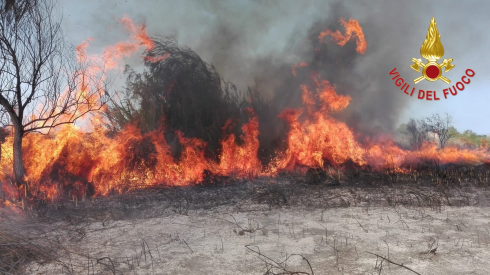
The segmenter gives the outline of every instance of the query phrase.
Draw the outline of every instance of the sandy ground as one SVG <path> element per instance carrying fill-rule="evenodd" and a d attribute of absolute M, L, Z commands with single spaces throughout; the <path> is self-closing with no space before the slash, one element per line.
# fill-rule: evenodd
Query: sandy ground
<path fill-rule="evenodd" d="M 65 222 L 54 223 L 50 235 L 58 239 L 66 250 L 63 260 L 64 264 L 54 263 L 43 264 L 33 263 L 27 267 L 24 274 L 268 274 L 290 274 L 282 272 L 303 271 L 297 274 L 417 274 L 406 269 L 387 262 L 368 252 L 376 254 L 423 274 L 490 274 L 490 208 L 478 206 L 425 208 L 400 206 L 390 207 L 359 207 L 312 209 L 300 206 L 271 208 L 257 204 L 238 211 L 232 206 L 224 206 L 207 210 L 189 211 L 183 215 L 174 212 L 151 218 L 136 218 L 129 220 L 113 220 L 109 212 L 89 219 L 84 224 L 70 225 Z"/>

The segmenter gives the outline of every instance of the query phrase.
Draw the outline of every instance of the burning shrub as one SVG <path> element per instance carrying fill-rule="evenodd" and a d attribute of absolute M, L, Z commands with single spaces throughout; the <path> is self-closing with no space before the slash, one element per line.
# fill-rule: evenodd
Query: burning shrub
<path fill-rule="evenodd" d="M 309 182 L 323 183 L 328 176 L 340 184 L 342 176 L 340 169 L 371 169 L 393 173 L 405 173 L 413 168 L 406 167 L 427 160 L 445 164 L 454 162 L 476 164 L 490 159 L 487 150 L 458 150 L 454 148 L 441 148 L 421 141 L 422 134 L 428 131 L 441 131 L 433 127 L 422 131 L 414 124 L 416 132 L 413 138 L 418 150 L 412 151 L 400 148 L 391 138 L 377 138 L 361 143 L 359 137 L 348 124 L 337 119 L 336 114 L 346 109 L 352 100 L 351 96 L 338 93 L 334 82 L 327 81 L 321 72 L 309 72 L 310 78 L 294 90 L 296 97 L 301 98 L 302 105 L 294 108 L 279 108 L 276 102 L 265 102 L 258 92 L 250 90 L 246 101 L 233 84 L 223 81 L 215 68 L 204 61 L 192 50 L 179 47 L 174 39 L 152 40 L 146 35 L 144 25 L 136 28 L 127 17 L 122 23 L 129 25 L 134 41 L 109 47 L 104 53 L 107 62 L 115 66 L 115 57 L 128 56 L 129 52 L 116 52 L 121 48 L 135 52 L 139 46 L 146 45 L 145 70 L 139 74 L 126 66 L 127 85 L 120 99 L 113 98 L 105 112 L 107 121 L 97 117 L 90 132 L 85 132 L 72 125 L 59 128 L 49 135 L 34 133 L 25 136 L 22 148 L 29 181 L 23 188 L 40 193 L 48 200 L 66 195 L 74 199 L 93 194 L 104 195 L 157 185 L 181 186 L 201 183 L 205 180 L 212 182 L 212 177 L 249 178 L 260 176 L 275 176 L 296 171 L 306 172 Z M 15 139 L 8 137 L 5 155 L 1 164 L 4 171 L 0 176 L 2 180 L 13 178 L 12 164 L 15 160 L 12 148 Z M 98 127 L 104 122 L 111 131 Z M 356 37 L 363 40 L 363 36 L 356 32 Z"/>
<path fill-rule="evenodd" d="M 127 122 L 134 121 L 143 132 L 149 132 L 163 127 L 168 130 L 166 136 L 169 143 L 177 143 L 176 131 L 182 132 L 186 137 L 197 138 L 208 144 L 206 154 L 216 157 L 222 135 L 222 128 L 228 120 L 240 120 L 240 109 L 241 99 L 236 88 L 233 84 L 222 81 L 221 77 L 213 66 L 205 62 L 192 50 L 179 47 L 174 39 L 155 40 L 155 47 L 147 51 L 145 65 L 147 69 L 142 73 L 137 73 L 130 68 L 126 67 L 127 81 L 127 86 L 124 97 L 120 102 L 113 102 L 107 113 L 107 117 L 112 118 L 112 127 L 122 128 Z M 164 60 L 154 62 L 158 56 L 167 56 Z M 234 131 L 237 135 L 240 129 L 234 126 Z M 177 150 L 179 156 L 181 150 Z"/>

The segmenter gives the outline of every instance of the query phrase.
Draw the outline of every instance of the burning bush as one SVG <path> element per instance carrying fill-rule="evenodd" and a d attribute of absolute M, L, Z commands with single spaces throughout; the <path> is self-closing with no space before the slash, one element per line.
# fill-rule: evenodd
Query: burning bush
<path fill-rule="evenodd" d="M 142 73 L 137 73 L 130 68 L 126 67 L 127 85 L 124 98 L 119 102 L 114 101 L 106 113 L 111 122 L 111 127 L 121 129 L 129 122 L 135 122 L 140 130 L 146 133 L 162 128 L 167 129 L 166 136 L 169 143 L 178 144 L 177 131 L 183 133 L 185 137 L 197 138 L 207 144 L 206 155 L 216 158 L 223 133 L 222 129 L 228 121 L 239 121 L 241 114 L 240 105 L 242 101 L 235 86 L 222 80 L 215 68 L 205 62 L 193 51 L 187 48 L 178 47 L 177 42 L 172 39 L 155 41 L 155 47 L 147 52 L 145 65 L 147 69 Z M 155 58 L 164 55 L 168 57 L 158 62 L 154 62 Z M 234 125 L 232 132 L 237 134 L 240 128 Z M 176 154 L 180 155 L 182 148 Z"/>
<path fill-rule="evenodd" d="M 93 194 L 104 195 L 157 185 L 182 185 L 199 184 L 207 177 L 252 178 L 262 176 L 273 177 L 285 172 L 301 171 L 320 181 L 328 174 L 320 171 L 335 171 L 340 183 L 341 168 L 370 169 L 392 173 L 409 173 L 411 168 L 422 161 L 432 161 L 442 165 L 449 163 L 479 164 L 490 160 L 486 147 L 472 150 L 446 146 L 439 149 L 436 144 L 421 141 L 419 136 L 413 137 L 418 149 L 412 151 L 401 148 L 389 136 L 381 136 L 361 141 L 348 124 L 336 118 L 335 114 L 344 111 L 351 102 L 353 97 L 338 93 L 335 83 L 325 80 L 321 73 L 314 71 L 306 72 L 310 67 L 301 65 L 302 74 L 308 73 L 310 77 L 297 91 L 303 105 L 281 109 L 272 102 L 265 102 L 258 91 L 249 89 L 248 98 L 238 92 L 234 85 L 223 80 L 213 66 L 205 62 L 192 50 L 179 47 L 174 39 L 151 39 L 147 36 L 144 25 L 137 26 L 126 16 L 122 22 L 132 35 L 132 41 L 119 43 L 106 49 L 101 57 L 103 64 L 114 68 L 121 57 L 135 52 L 141 45 L 146 49 L 145 70 L 139 73 L 126 66 L 126 89 L 113 98 L 105 112 L 105 118 L 97 117 L 92 122 L 92 131 L 84 131 L 71 124 L 56 128 L 48 135 L 33 133 L 24 137 L 23 149 L 27 175 L 23 194 L 32 194 L 44 200 L 53 200 L 64 195 L 76 200 Z M 354 20 L 344 21 L 346 37 L 337 32 L 326 32 L 340 45 L 346 44 L 351 37 L 355 38 L 358 52 L 363 53 L 367 45 L 360 25 Z M 15 138 L 9 136 L 4 145 L 4 156 L 1 160 L 2 171 L 1 180 L 13 179 L 14 145 Z M 78 47 L 79 57 L 89 60 L 96 58 L 85 55 L 86 42 Z M 441 131 L 434 127 L 429 131 Z M 323 36 L 320 43 L 326 43 Z"/>

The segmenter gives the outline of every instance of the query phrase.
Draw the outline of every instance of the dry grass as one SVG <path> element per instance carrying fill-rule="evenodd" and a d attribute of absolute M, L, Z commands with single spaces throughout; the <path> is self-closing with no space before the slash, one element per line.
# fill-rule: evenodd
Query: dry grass
<path fill-rule="evenodd" d="M 252 181 L 223 179 L 221 183 L 197 186 L 135 190 L 123 195 L 100 197 L 78 202 L 64 200 L 49 204 L 29 205 L 23 213 L 37 218 L 26 223 L 1 222 L 0 227 L 0 274 L 25 274 L 22 269 L 32 263 L 42 266 L 46 263 L 56 263 L 58 274 L 79 274 L 80 269 L 93 275 L 95 269 L 103 269 L 108 275 L 129 267 L 139 269 L 149 263 L 153 266 L 154 260 L 161 252 L 153 244 L 144 242 L 139 250 L 127 254 L 129 258 L 111 255 L 96 254 L 87 247 L 85 252 L 80 252 L 78 248 L 86 242 L 94 242 L 88 236 L 91 229 L 93 235 L 100 230 L 120 230 L 119 219 L 123 224 L 155 218 L 191 217 L 200 213 L 213 213 L 223 208 L 230 208 L 233 212 L 253 214 L 291 208 L 312 211 L 320 210 L 322 223 L 329 215 L 323 213 L 332 209 L 349 208 L 363 209 L 367 214 L 380 207 L 392 208 L 396 211 L 401 207 L 433 211 L 440 214 L 447 207 L 485 206 L 490 196 L 487 186 L 488 170 L 484 166 L 472 168 L 454 168 L 446 170 L 427 169 L 416 173 L 398 175 L 395 183 L 390 174 L 356 170 L 355 172 L 337 170 L 322 174 L 302 175 L 289 174 L 274 178 L 260 178 Z M 321 252 L 329 254 L 333 248 L 336 263 L 341 263 L 343 256 L 356 251 L 356 247 L 345 240 L 345 249 L 339 249 L 335 237 L 331 242 L 331 229 L 324 229 L 326 245 Z M 276 260 L 276 254 L 270 255 L 264 251 L 259 257 L 269 270 L 269 274 L 290 274 L 291 269 L 286 268 L 289 261 L 300 262 L 299 258 L 293 258 L 286 262 L 273 262 L 261 256 L 266 256 Z M 190 239 L 193 235 L 171 238 L 172 242 L 178 239 L 186 253 L 196 254 L 199 250 Z M 355 227 L 367 234 L 373 231 L 373 226 L 358 216 L 354 221 Z M 255 237 L 257 229 L 250 231 L 251 226 L 240 228 L 240 236 L 249 234 Z M 401 219 L 395 225 L 409 230 L 406 220 Z M 464 220 L 458 222 L 456 229 L 466 229 Z M 297 239 L 300 233 L 292 227 L 288 228 Z M 306 264 L 302 272 L 313 274 Z M 216 247 L 224 247 L 221 238 Z M 91 228 L 100 223 L 100 228 Z M 303 234 L 310 232 L 304 229 Z"/>
<path fill-rule="evenodd" d="M 58 261 L 59 256 L 57 250 L 58 252 L 60 247 L 47 238 L 34 233 L 33 236 L 26 235 L 19 233 L 19 229 L 17 225 L 2 224 L 0 228 L 0 274 L 22 274 L 21 267 L 33 261 L 41 264 L 53 261 Z"/>

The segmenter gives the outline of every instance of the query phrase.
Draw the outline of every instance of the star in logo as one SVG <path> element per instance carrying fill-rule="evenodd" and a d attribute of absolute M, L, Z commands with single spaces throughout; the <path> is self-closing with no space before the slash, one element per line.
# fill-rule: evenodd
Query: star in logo
<path fill-rule="evenodd" d="M 448 84 L 452 81 L 442 75 L 442 69 L 445 68 L 444 72 L 448 72 L 456 66 L 451 64 L 453 60 L 452 58 L 448 59 L 444 59 L 442 63 L 438 65 L 437 60 L 440 59 L 444 54 L 444 48 L 440 40 L 440 36 L 437 27 L 437 25 L 434 18 L 432 18 L 427 34 L 426 38 L 423 43 L 421 47 L 420 52 L 421 56 L 425 58 L 428 62 L 424 64 L 421 59 L 411 58 L 414 64 L 410 66 L 414 71 L 420 72 L 420 67 L 422 67 L 422 75 L 414 80 L 415 85 L 422 80 L 425 79 L 431 82 L 434 82 L 440 79 L 441 80 Z"/>

